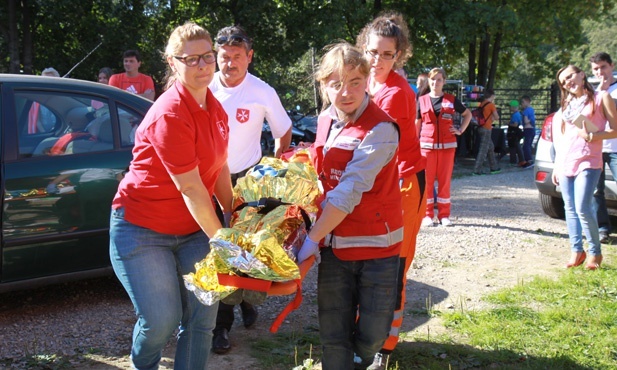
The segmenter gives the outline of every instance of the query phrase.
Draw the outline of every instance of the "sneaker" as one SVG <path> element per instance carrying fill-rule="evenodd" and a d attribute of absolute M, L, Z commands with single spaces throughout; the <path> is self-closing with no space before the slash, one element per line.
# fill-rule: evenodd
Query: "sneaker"
<path fill-rule="evenodd" d="M 424 227 L 431 226 L 433 226 L 433 219 L 427 216 L 424 219 L 423 217 L 422 224 L 420 224 Z"/>
<path fill-rule="evenodd" d="M 481 176 L 485 174 L 481 172 L 480 172 L 473 172 L 472 175 L 475 176 Z"/>
<path fill-rule="evenodd" d="M 495 169 L 491 169 L 490 172 L 492 174 L 497 174 L 501 172 L 501 168 L 497 168 Z"/>
<path fill-rule="evenodd" d="M 385 370 L 388 364 L 389 359 L 389 355 L 387 354 L 377 353 L 374 358 L 373 363 L 365 370 Z"/>
<path fill-rule="evenodd" d="M 608 232 L 604 231 L 605 230 L 600 230 L 599 233 L 600 242 L 603 243 L 608 243 L 609 239 L 609 235 Z"/>
<path fill-rule="evenodd" d="M 217 354 L 226 354 L 231 348 L 229 340 L 228 333 L 227 329 L 223 328 L 224 329 L 218 329 L 214 330 L 214 333 L 212 343 L 212 350 Z"/>
<path fill-rule="evenodd" d="M 521 167 L 524 169 L 528 169 L 532 167 L 533 167 L 533 163 L 529 162 L 525 162 L 527 163 Z"/>
<path fill-rule="evenodd" d="M 441 219 L 440 218 L 441 225 L 445 227 L 452 226 L 452 223 L 449 218 L 445 217 Z"/>

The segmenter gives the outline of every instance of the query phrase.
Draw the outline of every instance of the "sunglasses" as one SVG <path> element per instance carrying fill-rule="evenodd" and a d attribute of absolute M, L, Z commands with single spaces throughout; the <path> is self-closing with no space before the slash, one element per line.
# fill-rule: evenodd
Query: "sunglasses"
<path fill-rule="evenodd" d="M 216 39 L 216 43 L 219 45 L 229 45 L 234 46 L 240 44 L 245 43 L 250 47 L 251 44 L 249 39 L 241 35 L 235 34 L 234 35 L 226 36 L 220 36 Z"/>
<path fill-rule="evenodd" d="M 211 64 L 216 61 L 216 57 L 214 52 L 211 51 L 201 55 L 190 55 L 183 57 L 178 56 L 174 56 L 174 58 L 182 62 L 189 67 L 193 67 L 198 65 L 201 58 L 207 64 Z"/>

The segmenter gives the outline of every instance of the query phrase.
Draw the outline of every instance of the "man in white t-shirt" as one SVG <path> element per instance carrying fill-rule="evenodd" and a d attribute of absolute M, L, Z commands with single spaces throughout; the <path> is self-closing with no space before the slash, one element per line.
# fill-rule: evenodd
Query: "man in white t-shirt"
<path fill-rule="evenodd" d="M 275 156 L 278 156 L 289 147 L 291 140 L 291 121 L 281 103 L 276 91 L 266 83 L 248 72 L 248 67 L 253 58 L 252 41 L 240 26 L 230 26 L 219 31 L 214 41 L 217 54 L 217 64 L 219 69 L 209 87 L 215 96 L 221 103 L 229 118 L 229 127 L 228 164 L 234 186 L 237 179 L 245 175 L 248 169 L 258 163 L 262 156 L 260 139 L 264 122 L 266 120 L 275 139 Z M 228 335 L 234 320 L 234 306 L 220 302 L 212 347 L 214 353 L 223 354 L 231 350 Z M 244 301 L 240 304 L 244 325 L 248 328 L 254 324 L 257 317 L 257 312 L 254 306 Z"/>
<path fill-rule="evenodd" d="M 617 101 L 617 80 L 613 76 L 614 64 L 609 54 L 602 52 L 597 52 L 590 57 L 591 68 L 594 76 L 598 78 L 600 82 L 596 89 L 598 91 L 607 91 Z M 600 239 L 602 243 L 608 242 L 611 226 L 607 209 L 604 191 L 605 191 L 605 171 L 602 171 L 594 196 L 594 206 L 597 211 L 597 219 L 599 227 Z M 609 139 L 603 141 L 603 169 L 608 164 L 613 176 L 617 176 L 617 139 Z"/>

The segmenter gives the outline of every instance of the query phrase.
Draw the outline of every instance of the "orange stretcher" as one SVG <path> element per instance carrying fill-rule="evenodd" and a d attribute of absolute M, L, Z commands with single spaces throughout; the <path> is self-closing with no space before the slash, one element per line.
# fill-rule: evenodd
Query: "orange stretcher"
<path fill-rule="evenodd" d="M 310 256 L 307 260 L 303 261 L 299 266 L 301 278 L 283 282 L 275 282 L 261 279 L 225 274 L 218 274 L 219 284 L 239 288 L 263 292 L 267 292 L 268 296 L 281 296 L 295 294 L 294 298 L 281 312 L 276 318 L 269 329 L 271 333 L 276 333 L 288 314 L 298 308 L 302 302 L 302 282 L 315 261 L 315 256 Z"/>

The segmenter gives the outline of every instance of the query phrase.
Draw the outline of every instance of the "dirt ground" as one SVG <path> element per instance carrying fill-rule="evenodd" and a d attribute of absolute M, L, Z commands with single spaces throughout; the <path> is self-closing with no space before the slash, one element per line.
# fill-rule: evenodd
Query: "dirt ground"
<path fill-rule="evenodd" d="M 453 227 L 430 227 L 421 229 L 414 263 L 408 273 L 407 298 L 401 340 L 408 341 L 446 331 L 439 318 L 412 314 L 428 308 L 443 311 L 461 309 L 471 310 L 486 307 L 481 297 L 487 293 L 527 281 L 538 275 L 553 276 L 562 270 L 569 255 L 566 229 L 564 221 L 551 219 L 542 213 L 533 181 L 533 170 L 522 171 L 517 169 L 490 176 L 464 176 L 453 180 Z M 0 342 L 4 345 L 14 338 L 10 333 L 38 333 L 38 340 L 58 336 L 68 343 L 71 336 L 78 337 L 69 345 L 75 347 L 86 342 L 94 350 L 83 360 L 63 368 L 99 370 L 130 369 L 129 353 L 131 332 L 134 319 L 130 302 L 120 287 L 112 285 L 106 293 L 87 290 L 63 294 L 50 288 L 37 293 L 0 294 Z M 260 316 L 254 328 L 245 329 L 237 312 L 235 325 L 230 334 L 233 349 L 226 355 L 212 354 L 209 369 L 263 370 L 251 353 L 251 343 L 260 338 L 270 336 L 269 327 L 278 313 L 292 297 L 272 297 L 259 307 Z M 312 268 L 304 282 L 304 302 L 297 311 L 291 313 L 279 332 L 301 332 L 308 326 L 317 327 L 316 288 L 316 269 Z M 174 341 L 169 340 L 160 369 L 173 369 Z M 71 321 L 78 323 L 77 334 L 67 334 L 66 324 Z M 605 261 L 609 262 L 614 252 L 614 246 L 604 246 Z M 5 368 L 15 369 L 30 368 L 26 364 L 14 364 Z M 4 354 L 0 356 L 0 368 L 8 361 L 2 362 Z M 51 323 L 60 322 L 55 329 Z M 33 300 L 42 304 L 33 305 Z"/>

